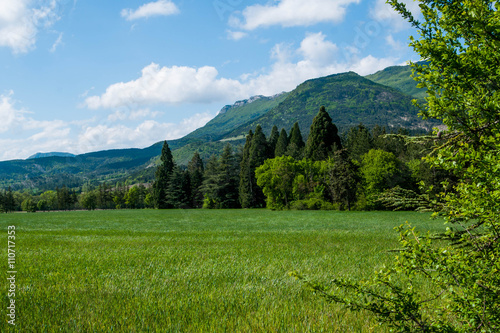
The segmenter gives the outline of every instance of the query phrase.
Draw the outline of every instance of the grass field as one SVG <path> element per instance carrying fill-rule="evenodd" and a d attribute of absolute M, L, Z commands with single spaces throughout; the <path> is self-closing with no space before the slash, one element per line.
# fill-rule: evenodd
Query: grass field
<path fill-rule="evenodd" d="M 297 270 L 319 282 L 327 283 L 334 274 L 358 278 L 366 277 L 394 256 L 389 250 L 397 247 L 397 235 L 392 228 L 408 220 L 422 230 L 442 230 L 443 222 L 430 220 L 428 214 L 408 212 L 366 212 L 231 210 L 118 210 L 120 211 L 64 212 L 25 214 L 0 214 L 2 254 L 1 268 L 7 276 L 7 226 L 16 226 L 16 331 L 23 332 L 374 332 L 384 332 L 368 314 L 350 312 L 336 305 L 329 304 L 309 291 L 288 275 L 288 271 Z M 1 285 L 4 317 L 0 326 L 0 332 L 15 331 L 7 322 L 8 282 L 3 277 Z"/>

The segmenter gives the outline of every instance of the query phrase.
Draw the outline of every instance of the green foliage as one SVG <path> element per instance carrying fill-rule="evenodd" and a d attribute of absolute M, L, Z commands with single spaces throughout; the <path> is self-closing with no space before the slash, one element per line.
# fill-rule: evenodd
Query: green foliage
<path fill-rule="evenodd" d="M 27 212 L 31 212 L 33 213 L 37 211 L 37 203 L 32 200 L 32 198 L 27 198 L 22 202 L 21 207 L 22 210 Z"/>
<path fill-rule="evenodd" d="M 404 93 L 420 100 L 423 100 L 427 95 L 426 89 L 418 88 L 416 82 L 411 78 L 412 70 L 411 66 L 392 66 L 384 69 L 373 74 L 364 76 L 374 82 L 399 90 Z"/>
<path fill-rule="evenodd" d="M 500 328 L 500 245 L 500 122 L 498 117 L 500 110 L 499 82 L 500 50 L 500 4 L 496 1 L 433 1 L 421 0 L 419 4 L 423 17 L 422 23 L 413 17 L 404 4 L 394 0 L 389 0 L 390 4 L 406 18 L 419 32 L 420 39 L 411 38 L 411 46 L 428 62 L 413 64 L 415 79 L 429 92 L 421 111 L 424 116 L 441 119 L 448 129 L 435 137 L 436 146 L 427 160 L 455 175 L 458 181 L 449 192 L 448 182 L 443 182 L 443 189 L 433 207 L 441 207 L 435 216 L 443 216 L 449 226 L 446 233 L 436 240 L 429 234 L 422 236 L 411 226 L 399 226 L 400 250 L 393 264 L 381 270 L 371 279 L 360 282 L 338 278 L 331 281 L 333 288 L 327 288 L 304 279 L 300 274 L 294 274 L 329 301 L 338 302 L 353 310 L 367 310 L 399 332 L 498 332 Z"/>
<path fill-rule="evenodd" d="M 317 114 L 314 118 L 311 127 L 306 146 L 305 155 L 306 158 L 318 161 L 321 160 L 325 160 L 332 155 L 334 150 L 342 149 L 340 138 L 338 135 L 338 129 L 333 123 L 324 106 L 322 106 Z"/>
<path fill-rule="evenodd" d="M 257 168 L 255 172 L 258 185 L 262 188 L 263 192 L 266 197 L 266 206 L 271 209 L 281 210 L 282 209 L 290 209 L 290 204 L 293 199 L 293 183 L 298 171 L 298 164 L 291 156 L 284 156 L 271 159 L 267 159 L 264 164 Z"/>
<path fill-rule="evenodd" d="M 298 122 L 295 122 L 290 132 L 290 135 L 288 139 L 288 144 L 285 155 L 292 157 L 297 160 L 303 159 L 304 154 L 304 150 L 305 144 L 303 140 L 302 136 Z"/>
<path fill-rule="evenodd" d="M 81 195 L 80 199 L 80 203 L 82 207 L 88 210 L 95 210 L 97 206 L 97 197 L 95 192 L 94 191 L 90 191 Z"/>
<path fill-rule="evenodd" d="M 130 188 L 125 197 L 125 204 L 126 204 L 128 208 L 136 209 L 145 207 L 145 202 L 146 190 L 144 186 L 143 185 L 137 186 L 135 185 Z"/>
<path fill-rule="evenodd" d="M 239 188 L 239 197 L 240 203 L 242 208 L 247 208 L 251 206 L 252 190 L 252 185 L 251 181 L 252 171 L 250 167 L 250 150 L 251 142 L 254 134 L 251 129 L 246 137 L 246 141 L 243 149 L 242 160 L 240 164 L 240 172 L 239 181 L 240 179 Z"/>
<path fill-rule="evenodd" d="M 265 206 L 265 197 L 261 189 L 257 184 L 255 173 L 255 169 L 264 163 L 265 160 L 270 157 L 268 143 L 260 125 L 258 125 L 253 133 L 250 131 L 246 141 L 240 166 L 240 176 L 239 195 L 241 207 L 246 208 L 256 208 Z"/>
<path fill-rule="evenodd" d="M 270 136 L 269 134 L 268 145 L 269 150 L 268 154 L 269 158 L 275 157 L 275 153 L 276 147 L 279 137 L 280 133 L 278 132 L 278 128 L 275 126 L 273 126 L 271 132 Z"/>
<path fill-rule="evenodd" d="M 169 187 L 169 180 L 172 173 L 174 169 L 174 163 L 171 151 L 166 141 L 164 141 L 160 158 L 160 164 L 157 168 L 155 175 L 155 180 L 153 183 L 153 196 L 155 204 L 154 203 L 155 208 L 162 209 L 169 208 L 173 207 L 167 202 L 167 191 Z"/>
<path fill-rule="evenodd" d="M 392 153 L 377 149 L 373 149 L 361 157 L 362 159 L 360 169 L 363 179 L 366 198 L 367 198 L 369 207 L 374 208 L 378 207 L 377 203 L 378 195 L 387 189 L 395 187 L 395 186 L 403 183 L 401 170 L 402 164 Z"/>
<path fill-rule="evenodd" d="M 359 125 L 355 127 L 351 127 L 348 132 L 346 138 L 346 148 L 352 158 L 360 161 L 362 156 L 374 147 L 373 139 L 372 135 L 369 130 L 363 124 L 359 124 Z"/>
<path fill-rule="evenodd" d="M 204 178 L 203 185 L 201 189 L 204 196 L 203 208 L 217 209 L 226 208 L 235 208 L 239 207 L 239 201 L 238 190 L 240 167 L 239 169 L 240 162 L 237 157 L 233 153 L 231 146 L 227 145 L 222 155 L 218 160 L 216 156 L 212 156 L 207 163 Z"/>
<path fill-rule="evenodd" d="M 396 128 L 403 127 L 427 132 L 441 123 L 435 120 L 423 120 L 418 118 L 418 109 L 412 103 L 413 97 L 405 94 L 399 90 L 382 85 L 369 80 L 352 72 L 328 76 L 306 81 L 290 92 L 280 104 L 258 118 L 234 130 L 230 135 L 234 137 L 245 133 L 250 129 L 255 128 L 257 124 L 261 124 L 265 133 L 270 133 L 271 129 L 275 124 L 278 128 L 291 128 L 294 122 L 298 122 L 303 131 L 304 138 L 308 136 L 310 127 L 314 118 L 321 106 L 325 106 L 332 120 L 342 132 L 361 123 L 370 128 L 378 124 L 387 128 Z"/>
<path fill-rule="evenodd" d="M 334 202 L 339 204 L 339 209 L 344 210 L 344 209 L 351 210 L 351 207 L 355 204 L 358 189 L 358 185 L 360 181 L 359 170 L 358 164 L 350 159 L 345 151 L 338 151 L 333 154 L 333 157 L 324 163 L 325 183 L 328 189 L 330 197 Z"/>
<path fill-rule="evenodd" d="M 191 199 L 190 197 L 192 207 L 197 208 L 201 207 L 203 200 L 203 194 L 201 190 L 201 186 L 203 182 L 204 165 L 202 160 L 198 152 L 195 152 L 191 160 L 188 164 L 188 170 L 190 179 L 191 189 L 190 188 L 191 194 Z"/>
<path fill-rule="evenodd" d="M 280 157 L 284 155 L 285 155 L 288 145 L 288 137 L 285 129 L 283 128 L 282 128 L 278 139 L 274 153 L 275 158 L 276 157 Z"/>

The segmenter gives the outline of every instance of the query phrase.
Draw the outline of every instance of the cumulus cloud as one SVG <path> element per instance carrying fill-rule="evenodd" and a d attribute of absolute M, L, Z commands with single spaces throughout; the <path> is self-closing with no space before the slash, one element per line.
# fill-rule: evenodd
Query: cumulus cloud
<path fill-rule="evenodd" d="M 26 111 L 16 109 L 14 106 L 14 103 L 12 99 L 13 91 L 9 91 L 6 95 L 0 95 L 0 119 L 3 119 L 0 123 L 0 133 L 4 133 L 11 129 L 20 125 L 26 120 L 25 115 Z"/>
<path fill-rule="evenodd" d="M 391 25 L 394 30 L 398 31 L 409 27 L 409 23 L 405 21 L 405 19 L 388 4 L 387 5 L 386 0 L 376 0 L 375 6 L 371 9 L 370 14 L 372 18 L 379 22 L 389 25 Z M 406 7 L 414 16 L 418 16 L 420 12 L 419 2 L 411 0 L 402 0 Z"/>
<path fill-rule="evenodd" d="M 46 28 L 50 26 L 59 19 L 56 10 L 58 3 L 56 0 L 52 0 L 39 7 L 33 7 L 33 1 L 27 0 L 16 0 L 14 1 L 0 1 L 0 46 L 9 47 L 15 54 L 28 52 L 34 49 L 39 28 Z"/>
<path fill-rule="evenodd" d="M 361 75 L 370 74 L 398 62 L 398 58 L 376 58 L 370 55 L 360 58 L 358 54 L 350 54 L 348 58 L 343 56 L 346 51 L 327 39 L 323 32 L 308 34 L 297 49 L 293 49 L 292 45 L 278 44 L 271 50 L 271 58 L 275 61 L 265 73 L 242 74 L 238 80 L 219 77 L 217 69 L 209 66 L 199 68 L 183 67 L 161 67 L 157 64 L 153 63 L 144 68 L 141 75 L 138 79 L 127 82 L 111 84 L 101 96 L 89 96 L 85 101 L 86 106 L 91 109 L 128 107 L 137 108 L 144 105 L 159 104 L 207 103 L 218 102 L 247 98 L 253 95 L 271 95 L 284 91 L 290 91 L 305 80 L 337 73 L 349 71 L 355 71 Z"/>
<path fill-rule="evenodd" d="M 221 100 L 229 96 L 241 96 L 242 85 L 239 81 L 222 78 L 218 78 L 218 72 L 216 68 L 208 66 L 197 68 L 186 67 L 182 66 L 162 67 L 154 63 L 143 68 L 141 77 L 134 81 L 116 83 L 108 87 L 105 93 L 100 96 L 91 96 L 86 99 L 86 104 L 90 109 L 107 108 L 113 108 L 131 105 L 140 105 L 160 103 L 169 104 L 176 104 L 185 102 L 198 103 L 208 103 Z"/>
<path fill-rule="evenodd" d="M 337 23 L 342 21 L 345 16 L 347 7 L 351 4 L 360 2 L 360 0 L 311 0 L 307 1 L 299 0 L 281 0 L 276 4 L 259 5 L 254 5 L 246 7 L 241 14 L 242 18 L 237 16 L 230 17 L 230 24 L 236 27 L 247 30 L 254 30 L 261 27 L 267 27 L 275 25 L 279 25 L 284 27 L 301 26 L 308 26 L 322 22 L 332 22 Z"/>
<path fill-rule="evenodd" d="M 98 150 L 137 147 L 142 148 L 164 139 L 168 140 L 179 138 L 203 126 L 216 115 L 208 112 L 199 113 L 175 123 L 151 119 L 160 116 L 161 112 L 142 109 L 116 112 L 106 118 L 99 119 L 95 118 L 69 122 L 61 120 L 38 120 L 33 118 L 33 113 L 16 107 L 16 102 L 13 98 L 13 91 L 0 95 L 0 145 L 5 148 L 0 151 L 0 160 L 5 160 L 25 158 L 38 152 L 63 151 L 79 154 Z M 142 118 L 136 125 L 125 125 L 125 122 L 132 123 Z"/>
<path fill-rule="evenodd" d="M 121 12 L 121 16 L 130 21 L 155 16 L 167 16 L 177 14 L 181 12 L 176 5 L 172 1 L 168 0 L 159 0 L 159 1 L 147 3 L 141 6 L 137 10 L 127 9 L 123 9 Z"/>
<path fill-rule="evenodd" d="M 79 152 L 84 152 L 115 148 L 145 147 L 161 140 L 170 140 L 179 138 L 184 136 L 205 124 L 215 116 L 209 113 L 198 113 L 191 117 L 183 120 L 179 123 L 166 123 L 148 119 L 136 126 L 132 127 L 121 124 L 112 125 L 108 124 L 101 124 L 83 127 L 81 132 L 78 137 Z"/>

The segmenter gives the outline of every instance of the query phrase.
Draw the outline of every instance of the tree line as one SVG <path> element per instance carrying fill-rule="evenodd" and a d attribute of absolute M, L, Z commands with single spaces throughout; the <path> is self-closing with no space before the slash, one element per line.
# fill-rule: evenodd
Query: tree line
<path fill-rule="evenodd" d="M 429 193 L 421 193 L 419 183 L 423 182 L 428 185 L 438 185 L 443 179 L 453 183 L 452 175 L 432 167 L 421 159 L 429 147 L 421 143 L 406 144 L 403 138 L 410 133 L 404 129 L 388 134 L 385 128 L 378 126 L 370 129 L 360 124 L 341 136 L 325 108 L 321 107 L 311 126 L 308 138 L 305 142 L 297 121 L 289 131 L 273 127 L 269 137 L 264 134 L 260 125 L 247 133 L 245 145 L 235 149 L 228 143 L 220 156 L 212 155 L 205 163 L 196 151 L 186 167 L 176 165 L 167 142 L 164 142 L 154 181 L 150 184 L 125 185 L 119 182 L 115 184 L 103 183 L 96 187 L 85 184 L 79 193 L 64 187 L 34 195 L 28 192 L 13 192 L 9 189 L 0 194 L 0 210 L 5 211 L 39 211 L 85 209 L 200 208 L 219 209 L 230 208 L 311 209 L 367 210 L 393 208 L 415 209 L 426 201 L 420 199 Z M 405 197 L 404 204 L 394 204 L 401 201 L 401 197 Z"/>

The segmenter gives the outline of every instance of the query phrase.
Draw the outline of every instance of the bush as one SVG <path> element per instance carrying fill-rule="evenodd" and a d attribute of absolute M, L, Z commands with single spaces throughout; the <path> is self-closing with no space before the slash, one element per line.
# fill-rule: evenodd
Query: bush
<path fill-rule="evenodd" d="M 321 199 L 317 198 L 310 198 L 303 200 L 299 200 L 292 202 L 291 207 L 291 209 L 296 210 L 335 210 L 339 208 L 337 207 L 336 207 L 331 203 Z"/>

